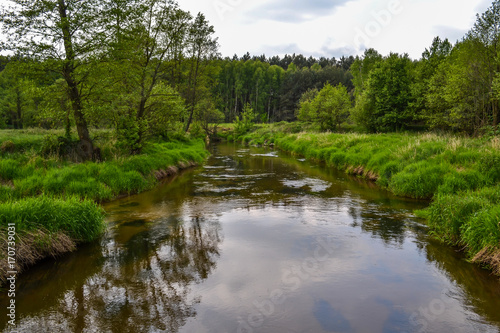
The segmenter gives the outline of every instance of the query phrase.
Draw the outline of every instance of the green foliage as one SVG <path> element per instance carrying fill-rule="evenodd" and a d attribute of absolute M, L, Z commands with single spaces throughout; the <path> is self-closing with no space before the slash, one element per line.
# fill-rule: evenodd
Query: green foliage
<path fill-rule="evenodd" d="M 362 176 L 376 178 L 379 185 L 387 188 L 398 195 L 416 198 L 431 198 L 437 194 L 455 194 L 467 190 L 474 190 L 500 182 L 500 155 L 497 151 L 498 144 L 496 139 L 485 141 L 477 139 L 468 139 L 449 136 L 440 136 L 428 134 L 420 135 L 378 134 L 380 135 L 308 133 L 293 134 L 293 126 L 290 124 L 285 127 L 276 125 L 262 127 L 249 135 L 252 142 L 259 143 L 263 137 L 269 142 L 274 142 L 278 148 L 308 157 L 321 160 L 348 173 L 362 166 Z"/>
<path fill-rule="evenodd" d="M 253 109 L 250 105 L 251 104 L 247 104 L 244 109 L 241 115 L 241 117 L 237 116 L 234 123 L 235 124 L 234 131 L 234 132 L 236 136 L 240 136 L 246 133 L 252 129 L 256 116 Z"/>
<path fill-rule="evenodd" d="M 204 136 L 208 136 L 210 138 L 216 138 L 217 134 L 218 125 L 225 120 L 224 114 L 219 110 L 215 108 L 214 102 L 210 99 L 206 98 L 199 102 L 196 109 L 196 118 L 198 121 L 199 125 L 204 132 L 199 134 L 198 137 Z M 192 127 L 191 129 L 191 133 L 194 133 Z"/>
<path fill-rule="evenodd" d="M 314 123 L 319 125 L 322 131 L 333 130 L 336 128 L 340 130 L 341 124 L 348 118 L 351 107 L 351 103 L 349 95 L 346 88 L 341 84 L 335 87 L 331 86 L 330 84 L 326 84 L 321 91 L 317 92 L 317 90 L 310 90 L 302 95 L 300 103 L 300 108 L 297 113 L 297 117 L 301 121 Z"/>
<path fill-rule="evenodd" d="M 373 49 L 367 49 L 364 53 L 363 57 L 357 57 L 350 69 L 353 76 L 353 79 L 352 79 L 355 90 L 355 95 L 356 99 L 360 97 L 366 88 L 366 84 L 368 80 L 370 74 L 373 69 L 375 69 L 378 64 L 383 61 L 383 57 L 377 51 Z"/>
<path fill-rule="evenodd" d="M 375 67 L 370 73 L 363 92 L 364 96 L 360 96 L 358 100 L 359 105 L 356 111 L 356 115 L 355 119 L 359 122 L 371 132 L 384 132 L 400 130 L 412 121 L 416 116 L 410 112 L 410 106 L 413 101 L 411 87 L 413 78 L 412 74 L 413 66 L 412 62 L 407 55 L 401 56 L 397 54 L 392 54 L 378 62 Z"/>
<path fill-rule="evenodd" d="M 118 160 L 101 163 L 88 162 L 83 164 L 71 164 L 55 161 L 51 164 L 49 160 L 41 160 L 36 159 L 24 166 L 19 161 L 11 159 L 0 159 L 0 177 L 5 181 L 12 181 L 14 185 L 12 193 L 15 197 L 34 196 L 44 193 L 64 197 L 74 195 L 99 201 L 108 200 L 121 194 L 137 193 L 149 188 L 154 184 L 152 177 L 154 171 L 165 169 L 170 166 L 191 162 L 201 163 L 207 155 L 202 141 L 183 143 L 150 143 L 144 148 L 145 154 L 137 155 Z"/>
<path fill-rule="evenodd" d="M 448 194 L 438 195 L 427 210 L 419 212 L 419 214 L 426 217 L 429 225 L 437 236 L 453 245 L 465 245 L 469 256 L 473 257 L 482 250 L 489 248 L 493 249 L 498 248 L 498 244 L 500 237 L 500 226 L 498 223 L 500 215 L 500 186 L 494 187 L 487 187 L 475 192 L 468 191 L 455 194 Z"/>
<path fill-rule="evenodd" d="M 117 121 L 116 128 L 117 143 L 117 147 L 128 153 L 133 154 L 137 153 L 141 151 L 143 147 L 143 141 L 141 137 L 141 131 L 144 131 L 144 122 L 136 121 L 138 120 L 133 117 L 126 114 L 125 115 L 121 115 Z"/>
<path fill-rule="evenodd" d="M 27 61 L 10 61 L 6 66 L 4 70 L 0 72 L 0 128 L 6 127 L 19 129 L 35 125 L 38 111 L 39 95 L 37 93 L 42 82 L 37 79 L 40 65 L 36 66 L 33 62 Z"/>
<path fill-rule="evenodd" d="M 319 61 L 313 58 L 301 60 L 304 56 L 298 55 L 293 59 L 288 55 L 283 60 L 276 56 L 269 60 L 264 57 L 226 59 L 220 63 L 220 71 L 212 93 L 219 97 L 215 106 L 224 113 L 227 121 L 234 121 L 235 117 L 241 113 L 246 103 L 250 103 L 261 122 L 264 123 L 295 120 L 300 104 L 301 96 L 309 90 L 320 90 L 327 82 L 335 86 L 341 83 L 350 91 L 352 88 L 351 75 L 347 68 L 340 67 L 340 63 L 333 59 L 323 59 Z M 345 58 L 343 63 L 350 61 L 350 58 Z M 295 69 L 287 71 L 289 66 Z M 291 65 L 293 60 L 295 66 Z M 306 118 L 301 121 L 308 121 Z"/>
<path fill-rule="evenodd" d="M 47 131 L 34 130 L 17 132 L 7 131 L 0 131 L 0 139 L 5 135 L 12 137 L 13 142 L 28 143 L 29 149 L 24 154 L 17 152 L 0 160 L 0 224 L 8 222 L 18 223 L 18 231 L 29 231 L 39 229 L 55 232 L 62 231 L 75 240 L 88 241 L 98 236 L 102 231 L 102 212 L 94 202 L 110 200 L 122 194 L 136 193 L 150 188 L 157 182 L 153 172 L 173 166 L 201 163 L 208 155 L 203 141 L 171 142 L 148 143 L 144 148 L 144 154 L 116 158 L 100 163 L 90 162 L 74 164 L 54 156 L 60 148 L 58 135 L 63 132 L 54 132 L 49 135 L 44 135 Z M 39 156 L 43 150 L 50 156 L 46 157 Z M 109 137 L 105 131 L 101 135 L 105 140 Z M 35 136 L 36 139 L 26 140 L 27 136 Z"/>
<path fill-rule="evenodd" d="M 53 155 L 55 156 L 66 157 L 73 152 L 73 149 L 75 145 L 71 140 L 72 139 L 65 136 L 57 136 L 54 134 L 50 134 L 45 136 L 42 142 L 40 154 L 45 157 Z"/>
<path fill-rule="evenodd" d="M 20 172 L 21 168 L 21 164 L 19 161 L 11 159 L 0 159 L 0 179 L 5 181 L 12 180 L 18 176 Z"/>
<path fill-rule="evenodd" d="M 311 103 L 313 110 L 315 110 L 317 115 L 316 120 L 319 124 L 322 130 L 334 130 L 336 126 L 340 130 L 341 123 L 348 118 L 351 107 L 351 102 L 346 88 L 341 84 L 335 87 L 327 84 L 318 94 Z"/>
<path fill-rule="evenodd" d="M 296 113 L 297 119 L 300 121 L 313 123 L 316 119 L 316 112 L 312 106 L 312 102 L 318 94 L 318 89 L 309 89 L 302 95 L 299 101 L 299 108 Z"/>
<path fill-rule="evenodd" d="M 383 58 L 374 50 L 367 50 L 363 58 L 357 58 L 351 66 L 356 104 L 352 114 L 352 120 L 370 132 L 388 132 L 412 128 L 413 126 L 478 135 L 483 134 L 487 128 L 496 128 L 500 122 L 500 71 L 498 33 L 500 22 L 500 2 L 495 0 L 486 12 L 478 16 L 474 26 L 459 43 L 453 46 L 447 39 L 441 40 L 438 36 L 434 39 L 430 48 L 424 51 L 420 60 L 412 62 L 407 56 L 400 56 L 393 54 Z"/>

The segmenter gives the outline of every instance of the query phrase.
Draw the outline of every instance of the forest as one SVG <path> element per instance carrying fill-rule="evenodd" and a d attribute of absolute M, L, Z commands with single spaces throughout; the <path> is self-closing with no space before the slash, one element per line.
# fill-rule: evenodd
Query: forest
<path fill-rule="evenodd" d="M 174 135 L 192 131 L 209 134 L 214 130 L 209 124 L 233 122 L 247 106 L 255 113 L 254 123 L 297 121 L 321 124 L 321 130 L 330 131 L 352 130 L 372 133 L 411 130 L 438 130 L 475 136 L 498 131 L 499 113 L 499 89 L 498 30 L 500 22 L 499 3 L 495 1 L 489 10 L 478 16 L 473 28 L 456 44 L 437 36 L 416 60 L 405 54 L 382 55 L 374 49 L 365 50 L 364 55 L 328 59 L 291 55 L 269 57 L 245 55 L 221 58 L 214 29 L 201 12 L 195 16 L 183 10 L 173 1 L 108 0 L 99 2 L 55 1 L 31 4 L 20 1 L 12 1 L 19 6 L 4 11 L 1 20 L 4 32 L 9 38 L 2 43 L 2 49 L 11 51 L 0 59 L 0 127 L 5 128 L 65 128 L 69 138 L 72 127 L 76 128 L 81 148 L 80 153 L 83 159 L 91 159 L 94 147 L 90 133 L 92 128 L 108 128 L 113 130 L 120 145 L 132 153 L 139 153 L 147 137 Z"/>

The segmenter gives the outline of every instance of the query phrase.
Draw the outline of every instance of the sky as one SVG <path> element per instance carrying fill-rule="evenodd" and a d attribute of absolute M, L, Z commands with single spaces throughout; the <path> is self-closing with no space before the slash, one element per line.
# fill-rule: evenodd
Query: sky
<path fill-rule="evenodd" d="M 356 55 L 362 55 L 365 49 L 373 48 L 385 56 L 394 51 L 401 54 L 408 53 L 412 59 L 420 59 L 423 51 L 430 46 L 434 37 L 448 38 L 453 43 L 462 38 L 473 25 L 476 19 L 476 14 L 482 13 L 491 6 L 492 0 L 307 0 L 177 0 L 182 9 L 190 11 L 194 15 L 201 11 L 214 27 L 220 44 L 220 52 L 224 57 L 241 56 L 248 52 L 252 55 L 265 55 L 269 57 L 276 55 L 295 54 L 326 58 Z M 0 0 L 0 4 L 5 4 L 6 0 Z"/>
<path fill-rule="evenodd" d="M 222 55 L 231 57 L 235 54 L 241 56 L 247 52 L 252 55 L 281 56 L 294 53 L 309 56 L 328 58 L 362 54 L 366 48 L 374 48 L 382 54 L 387 56 L 390 52 L 407 53 L 414 59 L 420 59 L 423 51 L 430 46 L 434 37 L 448 38 L 453 43 L 462 38 L 473 25 L 476 19 L 476 14 L 482 13 L 491 6 L 493 0 L 308 0 L 178 0 L 181 8 L 189 11 L 194 15 L 201 11 L 214 27 L 218 38 Z"/>

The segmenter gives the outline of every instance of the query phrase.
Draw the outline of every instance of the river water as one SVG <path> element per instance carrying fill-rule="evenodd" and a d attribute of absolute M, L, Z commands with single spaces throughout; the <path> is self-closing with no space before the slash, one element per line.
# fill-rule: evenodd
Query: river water
<path fill-rule="evenodd" d="M 204 166 L 186 172 L 151 191 L 106 204 L 110 229 L 101 239 L 57 260 L 46 260 L 19 277 L 16 300 L 17 322 L 19 332 L 267 332 L 279 333 L 338 332 L 500 332 L 500 280 L 485 271 L 469 263 L 456 250 L 432 240 L 423 222 L 414 217 L 413 211 L 424 207 L 429 203 L 398 198 L 372 184 L 307 161 L 270 150 L 229 145 L 220 145 L 213 148 L 213 155 Z M 0 307 L 7 308 L 7 296 L 0 294 Z M 2 317 L 0 326 L 5 331 L 7 317 Z"/>

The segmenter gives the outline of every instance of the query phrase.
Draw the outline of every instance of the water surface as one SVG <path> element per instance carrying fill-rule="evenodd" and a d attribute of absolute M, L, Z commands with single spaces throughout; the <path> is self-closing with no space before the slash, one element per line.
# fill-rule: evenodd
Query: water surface
<path fill-rule="evenodd" d="M 303 160 L 265 149 L 222 145 L 213 148 L 212 156 L 206 165 L 187 172 L 152 191 L 106 204 L 110 229 L 103 238 L 55 261 L 47 260 L 21 276 L 18 281 L 17 309 L 20 332 L 304 332 L 500 332 L 500 284 L 498 279 L 466 261 L 460 253 L 431 239 L 423 222 L 413 216 L 413 210 L 425 207 L 428 203 L 398 198 L 369 183 Z M 8 299 L 3 293 L 0 297 L 0 307 L 6 308 Z M 0 318 L 0 327 L 5 327 L 6 318 Z"/>

